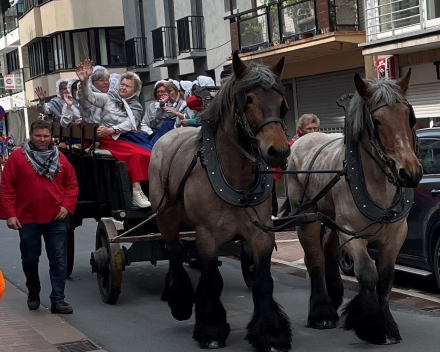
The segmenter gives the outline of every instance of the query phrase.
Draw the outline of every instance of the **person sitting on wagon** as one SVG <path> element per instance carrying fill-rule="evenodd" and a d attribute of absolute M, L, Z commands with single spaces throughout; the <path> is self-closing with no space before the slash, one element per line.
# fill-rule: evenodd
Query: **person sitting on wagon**
<path fill-rule="evenodd" d="M 63 106 L 62 113 L 61 121 L 60 122 L 61 126 L 66 127 L 71 127 L 72 123 L 79 124 L 82 122 L 82 109 L 77 99 L 77 95 L 78 85 L 80 82 L 77 78 L 73 78 L 68 81 L 67 92 L 62 96 L 65 102 Z"/>
<path fill-rule="evenodd" d="M 199 76 L 197 80 L 198 83 L 195 89 L 193 89 L 193 95 L 187 99 L 187 104 L 188 108 L 199 113 L 204 109 L 202 100 L 208 97 L 210 98 L 214 97 L 216 93 L 212 92 L 203 87 L 211 87 L 215 86 L 215 82 L 211 77 L 205 76 Z M 198 127 L 201 123 L 198 117 L 198 113 L 192 119 L 189 119 L 187 125 L 192 126 Z M 181 125 L 186 125 L 183 121 Z"/>
<path fill-rule="evenodd" d="M 92 92 L 88 86 L 90 59 L 84 64 L 77 65 L 76 72 L 81 83 L 80 90 L 84 100 L 99 108 L 104 112 L 101 120 L 101 125 L 97 130 L 97 134 L 100 139 L 100 148 L 110 151 L 115 158 L 126 163 L 128 176 L 133 188 L 133 205 L 143 208 L 152 206 L 147 197 L 142 191 L 140 182 L 144 180 L 148 180 L 148 169 L 151 153 L 146 147 L 147 142 L 149 142 L 148 137 L 137 131 L 138 122 L 142 116 L 143 110 L 137 99 L 142 87 L 142 82 L 136 74 L 131 72 L 124 73 L 120 78 L 119 89 L 119 93 L 109 92 L 108 94 Z"/>
<path fill-rule="evenodd" d="M 119 74 L 110 74 L 104 66 L 92 66 L 90 60 L 85 60 L 87 70 L 89 74 L 89 79 L 87 83 L 89 90 L 95 93 L 107 93 L 109 92 L 118 93 L 120 76 Z M 102 109 L 88 102 L 83 96 L 80 89 L 78 89 L 77 96 L 76 98 L 82 108 L 82 116 L 85 122 L 90 123 L 100 123 L 103 113 Z"/>
<path fill-rule="evenodd" d="M 141 126 L 146 126 L 151 129 L 154 134 L 151 139 L 149 145 L 149 149 L 151 150 L 158 139 L 171 130 L 175 128 L 176 120 L 177 117 L 183 119 L 186 106 L 186 101 L 179 95 L 178 81 L 173 81 L 176 83 L 170 82 L 165 82 L 164 86 L 166 94 L 162 96 L 159 101 L 149 106 L 142 120 Z"/>
<path fill-rule="evenodd" d="M 196 118 L 197 112 L 193 110 L 188 107 L 186 107 L 183 118 L 177 117 L 176 120 L 175 127 L 181 127 L 196 126 Z M 197 81 L 189 81 L 183 80 L 179 82 L 180 84 L 180 94 L 186 102 L 189 97 L 191 97 L 193 90 L 197 87 L 198 83 Z"/>
<path fill-rule="evenodd" d="M 56 82 L 56 96 L 50 100 L 46 105 L 45 100 L 47 96 L 46 91 L 45 92 L 41 86 L 36 86 L 35 92 L 39 99 L 37 106 L 37 111 L 42 114 L 46 115 L 46 120 L 55 122 L 61 120 L 62 114 L 62 109 L 64 104 L 63 95 L 68 92 L 67 88 L 68 82 L 66 79 L 61 79 Z"/>

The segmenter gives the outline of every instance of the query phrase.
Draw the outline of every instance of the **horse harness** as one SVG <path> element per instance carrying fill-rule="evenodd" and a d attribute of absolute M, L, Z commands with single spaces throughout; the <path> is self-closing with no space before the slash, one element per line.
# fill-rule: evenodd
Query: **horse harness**
<path fill-rule="evenodd" d="M 176 155 L 189 140 L 183 141 L 173 154 L 164 183 L 164 194 L 155 212 L 162 213 L 173 204 L 182 199 L 185 184 L 196 164 L 199 158 L 202 166 L 205 170 L 212 188 L 218 197 L 229 204 L 238 207 L 254 207 L 266 201 L 271 194 L 273 183 L 273 176 L 261 173 L 270 169 L 263 160 L 256 145 L 257 141 L 255 135 L 266 125 L 273 122 L 280 123 L 287 136 L 287 129 L 283 119 L 289 109 L 283 93 L 277 92 L 283 96 L 283 101 L 280 110 L 280 117 L 267 117 L 254 126 L 250 126 L 245 112 L 247 103 L 247 95 L 243 90 L 235 95 L 234 113 L 236 130 L 240 127 L 250 140 L 251 146 L 250 153 L 225 131 L 226 135 L 237 150 L 253 163 L 254 179 L 247 190 L 237 190 L 228 183 L 221 167 L 216 146 L 216 137 L 217 131 L 220 126 L 220 122 L 213 119 L 205 118 L 202 121 L 201 135 L 197 135 L 201 143 L 181 181 L 175 194 L 170 198 L 169 191 L 169 177 L 172 165 Z M 212 100 L 209 89 L 202 89 L 196 90 L 195 95 L 202 99 L 202 107 L 206 108 Z M 161 205 L 166 198 L 167 204 Z"/>

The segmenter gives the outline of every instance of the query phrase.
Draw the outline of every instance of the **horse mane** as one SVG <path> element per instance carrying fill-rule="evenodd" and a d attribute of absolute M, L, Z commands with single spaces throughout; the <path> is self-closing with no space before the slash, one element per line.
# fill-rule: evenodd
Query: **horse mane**
<path fill-rule="evenodd" d="M 201 114 L 201 119 L 214 119 L 216 122 L 221 120 L 221 117 L 231 111 L 234 106 L 235 95 L 240 92 L 247 91 L 260 87 L 267 90 L 274 89 L 284 95 L 284 87 L 279 76 L 274 73 L 268 66 L 251 62 L 247 67 L 242 77 L 238 79 L 233 75 L 225 81 L 215 98 Z"/>
<path fill-rule="evenodd" d="M 401 103 L 405 101 L 404 93 L 398 84 L 396 80 L 388 80 L 388 79 L 376 81 L 375 79 L 365 79 L 369 86 L 368 92 L 370 97 L 366 104 L 370 106 L 376 106 L 382 99 L 388 106 L 392 107 L 397 103 Z M 364 126 L 364 120 L 363 116 L 364 112 L 364 99 L 356 92 L 350 103 L 347 116 L 346 134 L 351 136 L 357 142 L 361 137 Z"/>

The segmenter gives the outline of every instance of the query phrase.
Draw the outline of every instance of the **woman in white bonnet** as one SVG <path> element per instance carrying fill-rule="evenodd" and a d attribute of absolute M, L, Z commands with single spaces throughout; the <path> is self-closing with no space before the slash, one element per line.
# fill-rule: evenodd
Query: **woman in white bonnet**
<path fill-rule="evenodd" d="M 46 105 L 45 103 L 46 93 L 41 86 L 36 86 L 35 92 L 39 99 L 37 106 L 37 111 L 42 114 L 46 115 L 46 119 L 50 121 L 60 121 L 62 116 L 62 110 L 64 103 L 63 95 L 68 92 L 67 87 L 68 83 L 68 79 L 61 79 L 56 82 L 56 96 L 50 100 Z"/>

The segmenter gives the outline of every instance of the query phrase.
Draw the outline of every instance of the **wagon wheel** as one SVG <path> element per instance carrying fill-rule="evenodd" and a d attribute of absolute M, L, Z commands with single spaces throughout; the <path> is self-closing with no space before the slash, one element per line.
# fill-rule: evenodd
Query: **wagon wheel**
<path fill-rule="evenodd" d="M 67 265 L 66 276 L 68 279 L 71 275 L 73 270 L 74 264 L 75 243 L 74 233 L 76 229 L 72 228 L 67 231 Z"/>
<path fill-rule="evenodd" d="M 124 268 L 125 258 L 123 251 L 121 249 L 119 244 L 115 243 L 110 243 L 109 240 L 117 236 L 117 231 L 113 221 L 109 219 L 105 219 L 100 221 L 97 228 L 96 239 L 96 251 L 92 255 L 91 261 L 92 271 L 97 273 L 98 284 L 102 300 L 108 304 L 113 304 L 117 301 L 121 291 L 122 277 L 122 272 Z"/>
<path fill-rule="evenodd" d="M 254 277 L 254 264 L 251 246 L 246 241 L 242 242 L 242 247 L 240 255 L 241 265 L 241 266 L 243 277 L 248 288 L 252 291 L 253 287 Z"/>

